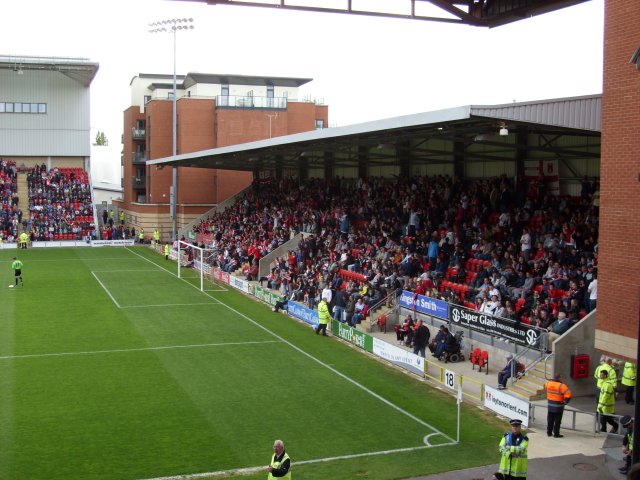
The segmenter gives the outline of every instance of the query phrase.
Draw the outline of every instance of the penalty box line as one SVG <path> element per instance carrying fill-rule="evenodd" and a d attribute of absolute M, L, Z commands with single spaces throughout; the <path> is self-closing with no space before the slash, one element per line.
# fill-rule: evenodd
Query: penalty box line
<path fill-rule="evenodd" d="M 89 351 L 71 352 L 46 353 L 42 354 L 33 354 L 6 356 L 0 356 L 0 360 L 10 360 L 34 358 L 55 357 L 78 356 L 118 353 L 124 353 L 167 350 L 184 349 L 215 347 L 239 346 L 265 344 L 282 343 L 275 340 L 269 341 L 253 341 L 237 342 L 215 343 L 165 346 L 133 348 L 127 349 L 116 349 Z"/>
<path fill-rule="evenodd" d="M 403 409 L 397 405 L 343 373 L 280 336 L 241 312 L 230 306 L 221 300 L 219 303 L 228 309 L 279 340 L 323 367 L 329 370 L 341 378 L 349 382 L 393 409 L 413 420 L 419 424 L 440 435 L 453 444 L 457 442 L 454 439 L 411 413 Z M 135 255 L 175 276 L 173 273 L 158 265 L 146 258 L 136 252 L 130 251 Z M 211 298 L 215 298 L 205 292 L 201 292 Z"/>
<path fill-rule="evenodd" d="M 132 254 L 137 256 L 153 265 L 158 269 L 162 270 L 183 281 L 196 290 L 201 291 L 200 288 L 194 285 L 187 281 L 184 277 L 180 277 L 172 271 L 171 271 L 152 261 L 143 256 L 127 247 L 124 248 Z M 224 292 L 228 291 L 228 289 L 215 283 L 211 283 L 212 286 L 218 286 L 218 289 L 204 289 L 203 292 L 211 291 L 214 292 Z M 196 277 L 192 277 L 190 278 L 196 279 Z M 209 297 L 212 298 L 217 301 L 214 297 Z M 156 271 L 155 269 L 151 271 Z"/>
<path fill-rule="evenodd" d="M 213 302 L 181 304 L 157 304 L 124 306 L 119 304 L 109 290 L 95 273 L 108 273 L 115 272 L 113 273 L 126 272 L 141 272 L 145 271 L 150 272 L 157 272 L 157 269 L 148 269 L 144 270 L 140 269 L 134 270 L 111 270 L 91 271 L 91 273 L 102 288 L 116 306 L 119 309 L 142 308 L 151 308 L 164 307 L 181 306 L 204 305 L 219 305 L 221 302 L 212 297 Z"/>
<path fill-rule="evenodd" d="M 340 456 L 291 462 L 292 467 L 296 466 L 360 458 L 367 457 L 411 452 L 421 450 L 449 446 L 456 444 L 456 442 L 450 442 L 436 445 L 426 445 L 389 450 L 369 452 Z M 265 466 L 259 466 L 255 467 L 247 467 L 220 471 L 160 477 L 145 479 L 146 480 L 194 480 L 208 478 L 222 478 L 237 475 L 249 475 L 262 472 L 265 472 Z"/>

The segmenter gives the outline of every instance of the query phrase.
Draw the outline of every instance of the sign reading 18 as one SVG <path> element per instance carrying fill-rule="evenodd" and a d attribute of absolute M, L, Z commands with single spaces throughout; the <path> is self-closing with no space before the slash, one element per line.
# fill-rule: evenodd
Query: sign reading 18
<path fill-rule="evenodd" d="M 456 376 L 455 372 L 447 370 L 445 370 L 444 373 L 444 382 L 445 386 L 451 389 L 455 389 L 456 387 Z"/>

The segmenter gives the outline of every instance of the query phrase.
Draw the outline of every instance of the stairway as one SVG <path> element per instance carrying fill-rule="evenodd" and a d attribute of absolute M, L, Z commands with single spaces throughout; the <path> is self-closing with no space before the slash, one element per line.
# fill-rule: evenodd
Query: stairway
<path fill-rule="evenodd" d="M 17 185 L 17 189 L 18 197 L 19 201 L 18 206 L 23 212 L 22 220 L 24 221 L 28 218 L 29 208 L 29 199 L 27 181 L 27 176 L 26 172 L 18 172 L 16 181 Z M 18 224 L 18 236 L 23 230 L 22 224 Z"/>
<path fill-rule="evenodd" d="M 509 383 L 507 387 L 509 392 L 523 397 L 530 401 L 538 400 L 546 398 L 544 390 L 544 385 L 547 380 L 545 377 L 544 362 L 539 361 L 522 377 L 518 379 L 513 383 Z M 550 377 L 551 373 L 547 371 L 547 375 Z"/>

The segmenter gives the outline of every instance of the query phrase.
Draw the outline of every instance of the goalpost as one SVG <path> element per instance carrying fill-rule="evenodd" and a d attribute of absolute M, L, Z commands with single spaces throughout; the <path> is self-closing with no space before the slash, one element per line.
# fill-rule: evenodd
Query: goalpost
<path fill-rule="evenodd" d="M 193 245 L 185 241 L 180 240 L 178 246 L 179 248 L 177 265 L 179 278 L 190 279 L 198 279 L 200 291 L 204 291 L 205 279 L 212 283 L 212 258 L 215 254 L 215 251 L 209 248 L 204 248 Z"/>

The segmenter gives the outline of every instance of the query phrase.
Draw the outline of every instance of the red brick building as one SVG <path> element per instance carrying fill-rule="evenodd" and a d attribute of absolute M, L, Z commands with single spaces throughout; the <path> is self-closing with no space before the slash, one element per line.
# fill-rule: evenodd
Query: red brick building
<path fill-rule="evenodd" d="M 299 100 L 299 88 L 312 79 L 190 73 L 185 76 L 177 76 L 177 155 L 324 128 L 328 127 L 328 106 Z M 158 227 L 164 240 L 171 233 L 170 205 L 171 169 L 160 170 L 146 165 L 146 161 L 171 156 L 173 140 L 173 77 L 169 75 L 140 74 L 131 81 L 132 105 L 124 111 L 124 121 L 122 166 L 123 200 L 114 202 L 117 208 L 125 211 L 127 224 L 143 228 L 149 233 Z M 250 184 L 254 175 L 250 172 L 244 172 L 190 168 L 180 168 L 178 172 L 177 229 Z"/>
<path fill-rule="evenodd" d="M 640 150 L 638 138 L 640 131 L 640 67 L 629 60 L 640 47 L 640 6 L 636 0 L 605 0 L 604 65 L 601 164 L 599 264 L 597 311 L 596 348 L 617 357 L 635 358 L 639 317 L 640 275 L 640 223 L 638 217 L 640 206 Z"/>

